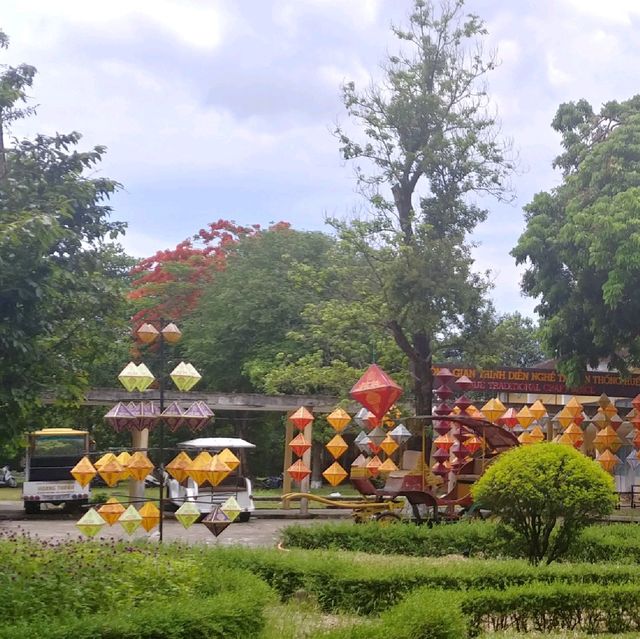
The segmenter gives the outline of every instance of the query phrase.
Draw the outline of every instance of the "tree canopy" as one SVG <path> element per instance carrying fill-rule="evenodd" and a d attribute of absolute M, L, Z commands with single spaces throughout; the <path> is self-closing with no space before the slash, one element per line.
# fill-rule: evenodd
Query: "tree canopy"
<path fill-rule="evenodd" d="M 505 147 L 497 137 L 495 117 L 491 114 L 484 78 L 496 66 L 492 58 L 483 54 L 481 41 L 486 31 L 479 17 L 463 14 L 463 0 L 436 3 L 430 0 L 416 0 L 406 28 L 392 29 L 399 41 L 399 52 L 388 57 L 382 80 L 359 92 L 352 81 L 344 86 L 344 102 L 349 116 L 361 134 L 339 127 L 336 132 L 344 159 L 355 162 L 358 184 L 368 204 L 366 216 L 348 221 L 332 220 L 343 241 L 360 254 L 369 268 L 369 294 L 379 300 L 378 313 L 409 362 L 417 414 L 431 413 L 432 362 L 437 343 L 479 326 L 486 315 L 488 281 L 483 275 L 475 273 L 467 234 L 488 215 L 473 196 L 480 193 L 503 197 L 505 179 L 512 167 Z"/>
<path fill-rule="evenodd" d="M 636 287 L 640 275 L 640 95 L 624 102 L 608 102 L 597 114 L 585 100 L 561 105 L 552 123 L 553 128 L 561 134 L 564 152 L 554 162 L 563 172 L 563 183 L 552 191 L 538 193 L 525 209 L 526 228 L 512 252 L 517 262 L 527 266 L 522 282 L 523 292 L 539 300 L 537 310 L 543 321 L 543 337 L 570 383 L 578 383 L 587 368 L 608 359 L 610 367 L 626 372 L 630 366 L 640 365 L 640 339 L 637 328 L 637 318 L 640 308 Z"/>

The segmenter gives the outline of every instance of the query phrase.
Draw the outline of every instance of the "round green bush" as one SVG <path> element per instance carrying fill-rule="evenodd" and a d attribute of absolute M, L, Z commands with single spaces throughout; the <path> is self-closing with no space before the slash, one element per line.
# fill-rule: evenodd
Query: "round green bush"
<path fill-rule="evenodd" d="M 567 552 L 571 544 L 585 525 L 594 519 L 609 514 L 616 505 L 615 486 L 612 477 L 601 468 L 599 464 L 569 446 L 551 443 L 544 443 L 516 448 L 500 456 L 472 488 L 473 497 L 482 507 L 487 508 L 500 517 L 502 523 L 523 546 L 523 552 L 533 564 L 544 560 L 548 563 L 557 559 Z"/>

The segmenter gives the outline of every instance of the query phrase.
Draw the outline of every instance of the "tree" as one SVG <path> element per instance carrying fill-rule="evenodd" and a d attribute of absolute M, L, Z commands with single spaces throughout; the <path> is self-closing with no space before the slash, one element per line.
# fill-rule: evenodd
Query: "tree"
<path fill-rule="evenodd" d="M 608 360 L 609 366 L 626 373 L 630 366 L 640 365 L 640 338 L 637 328 L 637 318 L 640 308 L 637 286 L 640 274 L 640 95 L 625 102 L 608 102 L 597 115 L 585 100 L 561 105 L 552 123 L 553 128 L 561 134 L 564 151 L 553 164 L 563 171 L 563 183 L 552 191 L 538 193 L 525 208 L 526 228 L 512 252 L 518 264 L 526 264 L 527 268 L 522 280 L 522 291 L 540 300 L 536 309 L 542 319 L 543 338 L 570 384 L 578 384 L 588 366 L 596 366 L 603 360 Z"/>
<path fill-rule="evenodd" d="M 584 526 L 595 518 L 609 514 L 617 503 L 613 479 L 597 463 L 571 447 L 562 444 L 544 443 L 516 448 L 500 456 L 472 488 L 473 499 L 482 507 L 487 508 L 500 517 L 502 525 L 515 534 L 530 562 L 536 564 L 543 560 L 550 563 L 565 554 Z"/>
<path fill-rule="evenodd" d="M 100 161 L 105 151 L 101 146 L 84 153 L 75 149 L 80 140 L 79 133 L 50 136 L 39 135 L 33 140 L 17 140 L 4 149 L 3 177 L 0 181 L 0 222 L 3 232 L 0 236 L 0 404 L 2 411 L 0 438 L 5 449 L 9 449 L 28 423 L 28 418 L 43 392 L 48 391 L 60 400 L 78 400 L 87 386 L 91 369 L 98 366 L 109 351 L 108 345 L 120 337 L 125 321 L 123 286 L 130 263 L 113 240 L 124 230 L 123 223 L 109 221 L 111 210 L 106 201 L 118 186 L 112 179 L 86 177 Z M 35 70 L 24 65 L 17 70 L 5 68 L 0 78 L 0 117 L 17 118 L 15 104 L 25 99 L 24 90 Z"/>
<path fill-rule="evenodd" d="M 496 66 L 492 58 L 485 57 L 479 40 L 486 32 L 482 22 L 474 15 L 463 16 L 463 0 L 442 1 L 437 9 L 432 1 L 416 0 L 407 30 L 393 28 L 401 44 L 401 53 L 389 57 L 382 81 L 360 92 L 352 82 L 344 85 L 344 101 L 349 116 L 363 128 L 364 140 L 353 136 L 343 128 L 336 129 L 344 159 L 357 161 L 356 174 L 361 191 L 369 204 L 368 216 L 348 222 L 332 221 L 343 240 L 356 250 L 369 265 L 369 283 L 365 292 L 379 301 L 378 312 L 409 362 L 416 414 L 431 414 L 432 372 L 433 355 L 438 343 L 478 322 L 486 309 L 487 278 L 472 272 L 473 261 L 467 236 L 488 213 L 474 201 L 473 195 L 486 194 L 501 197 L 505 194 L 504 181 L 512 166 L 506 158 L 506 147 L 497 140 L 495 117 L 489 112 L 484 76 Z"/>

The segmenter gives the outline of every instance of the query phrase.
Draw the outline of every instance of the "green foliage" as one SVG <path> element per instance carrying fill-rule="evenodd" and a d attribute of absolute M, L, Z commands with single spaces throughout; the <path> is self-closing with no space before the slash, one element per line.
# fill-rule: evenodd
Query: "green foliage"
<path fill-rule="evenodd" d="M 555 165 L 563 170 L 564 180 L 554 191 L 538 193 L 525 209 L 527 227 L 512 252 L 517 262 L 527 266 L 522 282 L 522 291 L 540 300 L 537 310 L 543 320 L 543 337 L 571 384 L 580 382 L 588 365 L 595 366 L 605 358 L 611 367 L 627 372 L 630 366 L 640 364 L 640 346 L 635 319 L 640 309 L 636 291 L 640 268 L 637 248 L 640 240 L 640 97 L 636 96 L 627 101 L 606 103 L 597 114 L 585 100 L 560 106 L 552 125 L 562 136 L 563 154 L 556 159 Z"/>
<path fill-rule="evenodd" d="M 365 294 L 377 300 L 378 315 L 410 363 L 417 412 L 430 412 L 432 354 L 439 343 L 461 343 L 461 337 L 479 332 L 490 308 L 484 296 L 489 286 L 486 277 L 473 272 L 473 261 L 467 235 L 488 213 L 473 202 L 473 194 L 480 192 L 504 196 L 503 180 L 513 167 L 495 133 L 495 119 L 489 115 L 483 77 L 496 66 L 483 55 L 481 41 L 487 30 L 476 16 L 463 14 L 463 0 L 436 3 L 432 0 L 416 0 L 406 29 L 394 28 L 401 52 L 388 58 L 383 81 L 359 92 L 352 81 L 343 87 L 344 104 L 350 117 L 361 129 L 363 135 L 353 136 L 341 127 L 336 132 L 344 159 L 355 161 L 357 179 L 368 205 L 367 217 L 347 222 L 331 220 L 344 243 L 368 266 L 369 274 Z"/>
<path fill-rule="evenodd" d="M 524 552 L 531 562 L 553 561 L 565 554 L 584 526 L 593 519 L 610 513 L 617 503 L 613 479 L 597 463 L 570 447 L 559 444 L 544 443 L 514 449 L 501 455 L 473 487 L 472 492 L 475 500 L 501 518 L 502 523 L 520 539 Z"/>

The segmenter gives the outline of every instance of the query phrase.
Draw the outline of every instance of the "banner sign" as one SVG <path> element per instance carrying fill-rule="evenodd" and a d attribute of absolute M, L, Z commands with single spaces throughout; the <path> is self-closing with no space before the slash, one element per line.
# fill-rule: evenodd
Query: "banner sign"
<path fill-rule="evenodd" d="M 569 394 L 598 396 L 604 393 L 613 397 L 634 397 L 640 393 L 640 374 L 631 375 L 623 379 L 617 372 L 591 371 L 586 373 L 584 384 L 578 387 L 568 388 L 565 383 L 565 377 L 552 369 L 518 368 L 507 368 L 479 369 L 456 365 L 439 364 L 433 367 L 434 375 L 443 367 L 449 368 L 455 377 L 467 376 L 474 384 L 470 390 L 487 392 L 491 394 L 499 391 L 504 392 L 540 394 Z"/>

